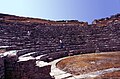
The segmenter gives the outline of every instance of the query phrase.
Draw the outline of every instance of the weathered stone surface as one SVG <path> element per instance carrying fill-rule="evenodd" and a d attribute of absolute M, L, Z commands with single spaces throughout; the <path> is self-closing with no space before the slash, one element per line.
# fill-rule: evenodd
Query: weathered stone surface
<path fill-rule="evenodd" d="M 36 79 L 40 79 L 38 78 L 39 74 L 42 79 L 45 79 L 42 76 L 47 78 L 50 79 L 49 76 L 50 77 L 48 73 L 42 73 L 36 74 L 32 73 L 38 71 L 35 71 L 40 69 L 35 66 L 35 60 L 25 61 L 18 62 L 18 57 L 25 54 L 32 52 L 37 52 L 30 55 L 31 56 L 36 57 L 41 55 L 45 55 L 39 59 L 45 61 L 49 62 L 54 60 L 60 58 L 70 55 L 73 55 L 87 53 L 91 53 L 95 52 L 97 53 L 101 52 L 116 51 L 120 51 L 120 14 L 118 14 L 109 18 L 104 18 L 99 20 L 95 20 L 92 25 L 88 25 L 87 22 L 78 22 L 77 20 L 65 21 L 60 21 L 60 22 L 44 20 L 40 19 L 24 18 L 25 17 L 12 16 L 4 14 L 0 14 L 0 46 L 11 46 L 7 48 L 6 47 L 6 51 L 15 50 L 19 50 L 17 53 L 17 57 L 9 57 L 9 56 L 5 58 L 5 77 L 9 77 L 6 79 L 13 79 L 14 77 L 17 79 L 31 79 L 35 78 Z M 63 44 L 62 49 L 61 47 L 60 40 L 62 40 Z M 49 65 L 47 68 L 49 69 Z M 35 75 L 30 75 L 33 74 Z"/>
<path fill-rule="evenodd" d="M 0 56 L 0 79 L 4 79 L 4 70 L 5 72 L 4 65 L 4 58 Z"/>
<path fill-rule="evenodd" d="M 21 61 L 17 61 L 16 58 L 16 56 L 10 57 L 11 56 L 5 58 L 5 79 L 52 79 L 49 73 L 50 73 L 51 67 L 50 65 L 42 67 L 40 67 L 36 66 L 36 60 Z"/>

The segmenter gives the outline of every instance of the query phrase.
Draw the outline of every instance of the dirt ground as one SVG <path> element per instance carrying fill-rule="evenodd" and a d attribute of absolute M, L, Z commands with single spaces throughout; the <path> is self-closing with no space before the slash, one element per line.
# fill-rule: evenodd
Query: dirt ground
<path fill-rule="evenodd" d="M 106 79 L 110 79 L 108 78 L 113 79 L 120 79 L 120 71 L 116 71 L 114 72 L 103 74 L 93 79 L 102 79 L 100 78 Z"/>
<path fill-rule="evenodd" d="M 75 75 L 88 74 L 86 73 L 94 72 L 107 69 L 112 68 L 120 68 L 120 51 L 116 52 L 108 52 L 100 53 L 86 54 L 74 56 L 69 57 L 60 61 L 57 63 L 57 67 L 62 70 Z M 110 77 L 119 77 L 120 79 L 120 71 L 114 71 L 116 72 L 112 72 L 100 75 L 99 77 L 105 77 L 103 78 Z"/>

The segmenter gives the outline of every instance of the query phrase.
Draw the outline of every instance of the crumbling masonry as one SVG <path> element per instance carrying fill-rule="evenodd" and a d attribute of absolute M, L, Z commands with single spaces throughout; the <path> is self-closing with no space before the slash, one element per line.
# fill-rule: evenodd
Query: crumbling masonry
<path fill-rule="evenodd" d="M 87 53 L 91 53 L 95 52 L 97 53 L 101 52 L 116 51 L 120 51 L 120 14 L 114 15 L 110 17 L 105 18 L 93 21 L 93 24 L 89 25 L 88 24 L 87 22 L 80 22 L 76 20 L 58 21 L 53 21 L 41 19 L 37 19 L 29 18 L 14 16 L 15 15 L 0 14 L 0 79 L 52 79 L 54 78 L 50 76 L 51 65 L 47 65 L 43 66 L 40 67 L 36 65 L 36 61 L 39 61 L 50 62 L 56 59 L 72 55 Z M 23 57 L 32 57 L 28 60 L 26 60 L 20 61 L 20 57 L 28 53 L 32 53 Z M 18 51 L 14 54 L 7 54 L 5 55 L 6 52 L 13 51 L 13 50 Z M 60 49 L 60 45 L 59 40 L 62 40 L 64 47 Z M 42 56 L 39 58 L 37 57 Z"/>

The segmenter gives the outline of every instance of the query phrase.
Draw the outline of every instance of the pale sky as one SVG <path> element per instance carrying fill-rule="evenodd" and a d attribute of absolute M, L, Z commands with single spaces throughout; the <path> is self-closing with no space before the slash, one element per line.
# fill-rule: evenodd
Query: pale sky
<path fill-rule="evenodd" d="M 64 20 L 69 19 L 69 20 L 73 19 L 81 21 L 88 21 L 89 23 L 93 21 L 94 19 L 98 19 L 104 17 L 105 17 L 116 14 L 116 13 L 120 13 L 120 0 L 1 0 L 0 3 L 0 13 L 4 13 L 16 15 L 20 16 L 33 17 L 41 18 L 45 19 L 56 20 Z"/>

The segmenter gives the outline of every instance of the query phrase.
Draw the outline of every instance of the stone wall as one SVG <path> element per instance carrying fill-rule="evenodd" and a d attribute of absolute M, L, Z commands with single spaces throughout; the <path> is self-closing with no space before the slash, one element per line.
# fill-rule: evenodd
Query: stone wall
<path fill-rule="evenodd" d="M 18 61 L 18 57 L 16 56 L 8 56 L 6 57 L 5 58 L 5 79 L 54 79 L 52 78 L 51 78 L 50 74 L 49 74 L 51 70 L 51 66 L 50 65 L 42 67 L 40 67 L 36 66 L 36 60 L 21 61 Z"/>
<path fill-rule="evenodd" d="M 0 79 L 4 79 L 4 70 L 5 72 L 4 67 L 4 57 L 0 56 Z"/>

